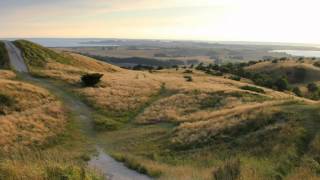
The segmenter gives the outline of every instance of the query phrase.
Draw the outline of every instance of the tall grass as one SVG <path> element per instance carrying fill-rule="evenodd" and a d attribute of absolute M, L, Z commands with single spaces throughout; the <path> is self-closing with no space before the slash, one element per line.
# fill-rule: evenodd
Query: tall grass
<path fill-rule="evenodd" d="M 24 150 L 20 152 L 11 152 L 10 155 L 6 155 L 6 158 L 0 161 L 0 179 L 3 180 L 31 180 L 29 179 L 38 180 L 44 179 L 57 180 L 65 179 L 74 180 L 100 180 L 104 179 L 103 176 L 96 171 L 87 168 L 85 164 L 79 164 L 79 162 L 73 161 L 60 152 L 45 152 L 34 149 L 33 151 L 28 150 Z"/>

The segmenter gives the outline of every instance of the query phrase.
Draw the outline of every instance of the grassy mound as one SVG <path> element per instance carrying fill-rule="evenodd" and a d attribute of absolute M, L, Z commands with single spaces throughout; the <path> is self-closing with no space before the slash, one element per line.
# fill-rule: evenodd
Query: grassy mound
<path fill-rule="evenodd" d="M 64 64 L 70 64 L 70 59 L 69 59 L 54 51 L 47 48 L 45 48 L 37 44 L 24 40 L 18 40 L 13 43 L 22 51 L 22 53 L 24 58 L 29 68 L 37 68 L 44 67 L 48 62 L 53 61 L 58 62 Z"/>
<path fill-rule="evenodd" d="M 315 65 L 317 64 L 314 60 L 308 59 L 303 60 L 305 61 L 293 60 L 289 60 L 273 62 L 271 61 L 260 62 L 250 66 L 245 69 L 248 70 L 252 72 L 262 72 L 272 74 L 273 76 L 280 77 L 284 76 L 288 77 L 289 82 L 295 84 L 304 84 L 310 82 L 318 81 L 320 78 L 320 68 Z"/>

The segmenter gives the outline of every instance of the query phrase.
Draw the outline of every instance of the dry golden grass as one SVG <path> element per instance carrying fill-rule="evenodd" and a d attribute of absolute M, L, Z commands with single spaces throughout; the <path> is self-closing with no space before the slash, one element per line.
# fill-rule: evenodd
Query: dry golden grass
<path fill-rule="evenodd" d="M 14 72 L 7 70 L 0 70 L 0 79 L 12 79 L 16 77 L 16 74 Z"/>
<path fill-rule="evenodd" d="M 192 74 L 193 82 L 186 82 L 183 71 L 167 70 L 159 71 L 154 73 L 126 70 L 77 54 L 64 52 L 64 57 L 69 57 L 71 65 L 62 64 L 55 62 L 47 63 L 46 67 L 38 72 L 39 75 L 61 80 L 71 84 L 79 83 L 82 74 L 90 72 L 98 72 L 104 74 L 102 81 L 98 87 L 94 88 L 79 88 L 75 91 L 83 96 L 93 105 L 104 110 L 120 112 L 123 111 L 132 111 L 136 110 L 148 101 L 152 96 L 157 94 L 163 84 L 168 91 L 179 93 L 183 96 L 188 96 L 183 98 L 193 98 L 196 96 L 189 96 L 192 91 L 198 91 L 204 94 L 222 91 L 226 93 L 237 92 L 256 94 L 255 92 L 241 90 L 240 87 L 247 85 L 249 83 L 235 81 L 221 77 L 209 76 L 196 71 Z M 190 110 L 186 109 L 181 111 L 178 107 L 173 107 L 178 103 L 170 102 L 170 100 L 175 101 L 173 97 L 165 103 L 161 102 L 152 109 L 162 109 L 153 112 L 170 118 L 181 119 L 180 115 L 176 115 Z M 267 93 L 259 95 L 274 99 L 288 99 L 297 98 L 292 95 L 263 88 Z M 168 106 L 164 108 L 158 108 L 163 105 Z M 155 116 L 154 119 L 162 118 L 158 116 Z M 198 108 L 196 106 L 188 108 Z M 166 111 L 166 113 L 161 112 L 161 110 Z M 153 116 L 151 112 L 149 114 Z"/>
<path fill-rule="evenodd" d="M 9 151 L 13 149 L 35 145 L 36 146 L 45 144 L 49 140 L 54 137 L 62 131 L 66 122 L 65 113 L 61 103 L 56 100 L 48 91 L 30 84 L 16 81 L 0 79 L 0 94 L 9 98 L 11 102 L 10 105 L 5 105 L 3 108 L 3 113 L 0 117 L 0 143 L 1 151 Z"/>
<path fill-rule="evenodd" d="M 63 150 L 46 151 L 32 150 L 24 150 L 19 152 L 11 152 L 8 156 L 7 154 L 7 158 L 0 162 L 0 179 L 17 180 L 30 180 L 59 179 L 71 179 L 96 180 L 100 180 L 104 179 L 100 173 L 94 170 L 84 168 L 84 165 L 74 160 L 71 160 L 71 154 L 67 153 Z"/>
<path fill-rule="evenodd" d="M 250 104 L 230 109 L 224 109 L 220 111 L 214 112 L 199 112 L 192 115 L 189 120 L 195 121 L 193 122 L 186 122 L 182 124 L 176 128 L 174 137 L 172 139 L 172 143 L 175 144 L 187 145 L 197 143 L 204 141 L 208 138 L 212 137 L 228 129 L 232 129 L 233 127 L 237 127 L 245 123 L 249 120 L 253 119 L 259 116 L 266 116 L 274 113 L 280 110 L 275 106 L 285 102 L 277 101 L 275 102 L 267 102 L 259 104 Z"/>

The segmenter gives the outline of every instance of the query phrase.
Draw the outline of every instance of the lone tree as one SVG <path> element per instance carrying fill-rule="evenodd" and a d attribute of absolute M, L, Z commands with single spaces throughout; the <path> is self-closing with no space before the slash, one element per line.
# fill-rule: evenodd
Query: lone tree
<path fill-rule="evenodd" d="M 103 75 L 104 74 L 96 73 L 92 73 L 90 74 L 86 74 L 81 77 L 82 84 L 87 87 L 92 87 L 99 83 L 101 78 Z"/>

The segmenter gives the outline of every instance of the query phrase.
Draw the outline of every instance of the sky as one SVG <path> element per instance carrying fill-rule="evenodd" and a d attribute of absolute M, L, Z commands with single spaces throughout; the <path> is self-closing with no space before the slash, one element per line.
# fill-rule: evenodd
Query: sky
<path fill-rule="evenodd" d="M 34 37 L 71 38 L 119 38 L 142 39 L 165 39 L 188 40 L 234 41 L 277 42 L 308 43 L 320 44 L 320 14 L 319 10 L 320 0 L 0 0 L 0 38 L 30 38 Z"/>

